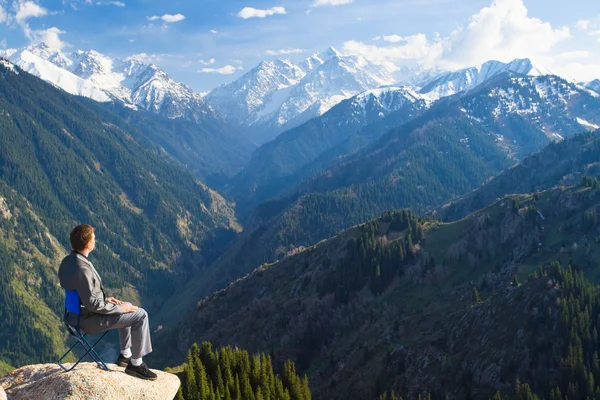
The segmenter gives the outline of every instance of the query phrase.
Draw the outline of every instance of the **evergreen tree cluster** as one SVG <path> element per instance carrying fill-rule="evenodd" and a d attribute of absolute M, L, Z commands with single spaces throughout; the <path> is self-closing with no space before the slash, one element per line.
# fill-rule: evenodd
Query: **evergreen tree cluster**
<path fill-rule="evenodd" d="M 181 378 L 182 384 L 175 400 L 214 400 L 218 399 L 231 400 L 311 400 L 311 394 L 307 377 L 301 378 L 297 375 L 295 364 L 289 360 L 285 363 L 282 376 L 275 375 L 271 357 L 264 354 L 250 356 L 247 351 L 228 347 L 213 351 L 211 343 L 203 342 L 199 347 L 196 343 L 190 348 Z"/>
<path fill-rule="evenodd" d="M 528 377 L 517 378 L 512 395 L 503 395 L 498 391 L 490 400 L 600 400 L 600 338 L 598 334 L 600 330 L 600 287 L 587 279 L 582 271 L 577 270 L 571 266 L 564 268 L 557 262 L 553 262 L 546 268 L 542 268 L 541 277 L 550 278 L 556 292 L 557 306 L 546 305 L 545 312 L 539 314 L 538 318 L 531 321 L 529 335 L 537 343 L 536 350 L 531 355 L 533 362 L 542 357 L 544 352 L 552 353 L 551 359 L 557 364 L 545 363 L 546 374 L 532 374 Z M 380 395 L 380 400 L 402 399 L 400 395 L 391 392 Z M 477 296 L 474 288 L 474 298 Z"/>
<path fill-rule="evenodd" d="M 349 240 L 346 246 L 347 250 L 345 259 L 333 268 L 319 289 L 319 294 L 322 296 L 328 293 L 335 293 L 336 303 L 347 303 L 353 293 L 361 289 L 368 281 L 371 291 L 375 294 L 380 294 L 385 290 L 395 277 L 403 275 L 404 265 L 414 259 L 414 244 L 419 242 L 423 238 L 424 234 L 421 218 L 409 210 L 402 210 L 394 213 L 385 213 L 382 218 L 371 221 L 362 226 L 360 236 Z M 383 238 L 378 238 L 381 223 L 388 223 L 390 231 L 401 232 L 401 237 L 386 245 Z"/>
<path fill-rule="evenodd" d="M 600 188 L 600 182 L 598 178 L 585 175 L 586 176 L 582 176 L 581 181 L 581 185 L 585 187 L 596 189 Z"/>

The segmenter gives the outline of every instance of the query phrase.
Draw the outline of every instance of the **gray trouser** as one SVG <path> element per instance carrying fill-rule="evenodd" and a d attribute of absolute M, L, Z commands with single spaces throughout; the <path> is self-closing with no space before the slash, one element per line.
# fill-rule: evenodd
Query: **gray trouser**
<path fill-rule="evenodd" d="M 138 359 L 152 352 L 148 314 L 144 309 L 139 308 L 134 312 L 122 314 L 110 315 L 95 314 L 82 318 L 80 322 L 80 328 L 88 334 L 94 334 L 118 328 L 119 332 L 121 351 L 132 347 L 132 358 Z"/>

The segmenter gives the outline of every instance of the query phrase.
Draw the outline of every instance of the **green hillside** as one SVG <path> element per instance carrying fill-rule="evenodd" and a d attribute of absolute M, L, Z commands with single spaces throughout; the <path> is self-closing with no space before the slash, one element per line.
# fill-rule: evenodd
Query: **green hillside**
<path fill-rule="evenodd" d="M 387 210 L 409 207 L 418 212 L 425 212 L 477 187 L 486 180 L 513 163 L 489 133 L 460 114 L 453 118 L 441 118 L 431 121 L 427 118 L 420 118 L 393 130 L 355 156 L 355 160 L 331 169 L 308 182 L 302 190 L 306 193 L 264 203 L 259 206 L 245 225 L 245 229 L 211 267 L 194 278 L 171 299 L 179 312 L 163 312 L 157 317 L 164 326 L 171 326 L 185 314 L 186 307 L 191 307 L 197 298 L 205 296 L 246 274 L 264 262 L 272 262 L 332 236 L 352 226 L 369 220 Z"/>
<path fill-rule="evenodd" d="M 171 346 L 180 348 L 191 341 L 209 340 L 218 345 L 234 345 L 258 352 L 271 352 L 274 360 L 289 359 L 296 361 L 299 372 L 308 374 L 314 399 L 357 399 L 372 398 L 393 389 L 411 399 L 422 393 L 432 393 L 435 397 L 489 399 L 498 390 L 508 393 L 518 379 L 531 384 L 534 391 L 541 395 L 557 386 L 563 390 L 579 373 L 561 380 L 556 373 L 570 352 L 559 325 L 541 322 L 551 301 L 550 314 L 559 316 L 563 311 L 557 298 L 570 298 L 570 292 L 557 292 L 558 285 L 548 283 L 549 276 L 561 282 L 572 279 L 549 264 L 554 261 L 582 272 L 592 280 L 600 279 L 597 269 L 600 246 L 597 242 L 598 222 L 595 217 L 600 209 L 600 191 L 588 182 L 583 185 L 549 190 L 531 195 L 508 196 L 458 222 L 442 223 L 403 212 L 390 214 L 344 233 L 276 263 L 263 265 L 246 277 L 199 302 L 185 325 L 186 336 L 171 336 Z M 474 287 L 479 293 L 482 303 L 473 299 Z"/>
<path fill-rule="evenodd" d="M 82 99 L 92 109 L 101 116 L 101 118 L 125 129 L 129 132 L 147 148 L 182 165 L 209 185 L 219 185 L 229 180 L 245 166 L 256 147 L 246 137 L 222 120 L 211 119 L 201 120 L 195 123 L 190 121 L 177 119 L 167 119 L 151 113 L 132 110 L 114 103 L 106 105 L 100 105 L 90 100 Z"/>
<path fill-rule="evenodd" d="M 94 108 L 22 71 L 13 72 L 2 65 L 0 69 L 0 212 L 1 262 L 2 330 L 0 334 L 0 358 L 16 366 L 26 363 L 52 361 L 63 345 L 59 316 L 62 312 L 63 293 L 57 288 L 56 267 L 69 248 L 67 235 L 76 224 L 89 223 L 97 228 L 98 248 L 91 256 L 111 293 L 139 303 L 150 310 L 157 310 L 168 296 L 190 276 L 212 261 L 239 229 L 232 205 L 177 164 L 144 147 L 135 137 L 140 133 L 127 130 L 128 125 L 113 115 L 110 120 L 103 119 Z"/>
<path fill-rule="evenodd" d="M 520 163 L 497 176 L 472 192 L 439 208 L 436 213 L 445 220 L 456 220 L 490 204 L 497 199 L 511 193 L 531 193 L 558 185 L 571 185 L 579 182 L 582 175 L 589 175 L 596 176 L 600 175 L 600 141 L 599 130 L 578 135 L 566 140 L 552 143 L 540 151 L 529 156 Z"/>

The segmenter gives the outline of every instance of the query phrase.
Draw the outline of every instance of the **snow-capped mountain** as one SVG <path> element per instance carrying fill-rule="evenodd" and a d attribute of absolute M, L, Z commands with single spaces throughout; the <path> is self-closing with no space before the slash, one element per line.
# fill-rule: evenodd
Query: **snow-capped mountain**
<path fill-rule="evenodd" d="M 260 143 L 271 139 L 281 132 L 299 125 L 309 119 L 323 114 L 342 101 L 366 90 L 393 83 L 393 78 L 386 69 L 367 61 L 364 57 L 342 55 L 331 47 L 328 51 L 314 55 L 298 64 L 285 60 L 278 60 L 271 62 L 263 62 L 237 80 L 213 90 L 205 98 L 208 103 L 228 118 L 231 123 L 246 130 Z"/>
<path fill-rule="evenodd" d="M 212 105 L 236 125 L 243 127 L 254 124 L 262 113 L 268 113 L 272 111 L 269 107 L 271 103 L 279 104 L 284 101 L 283 95 L 304 78 L 306 72 L 298 66 L 286 60 L 276 60 L 271 62 L 262 62 L 256 67 L 238 79 L 209 92 L 204 98 L 208 103 Z"/>
<path fill-rule="evenodd" d="M 587 83 L 585 86 L 589 89 L 594 91 L 600 94 L 600 79 L 596 79 L 592 81 Z"/>
<path fill-rule="evenodd" d="M 453 95 L 460 92 L 466 92 L 488 81 L 501 74 L 509 72 L 522 75 L 536 76 L 553 74 L 549 70 L 534 66 L 529 59 L 517 59 L 511 62 L 507 63 L 492 60 L 479 65 L 463 69 L 458 71 L 442 73 L 421 84 L 420 93 L 432 100 L 436 100 L 445 97 Z"/>
<path fill-rule="evenodd" d="M 407 87 L 395 87 L 391 86 L 368 90 L 355 96 L 348 100 L 346 106 L 350 112 L 349 116 L 362 126 L 372 123 L 395 112 L 408 105 L 410 105 L 414 115 L 430 106 L 431 102 L 418 93 L 414 89 Z"/>
<path fill-rule="evenodd" d="M 6 58 L 24 70 L 72 94 L 87 97 L 100 102 L 118 101 L 132 108 L 144 110 L 172 118 L 184 118 L 196 121 L 206 118 L 219 118 L 216 112 L 203 100 L 202 96 L 183 84 L 175 81 L 156 65 L 143 63 L 132 59 L 113 59 L 93 50 L 67 53 L 49 47 L 43 44 L 18 49 L 0 50 L 0 57 Z"/>
<path fill-rule="evenodd" d="M 556 140 L 590 129 L 598 129 L 600 125 L 600 96 L 594 92 L 554 75 L 543 76 L 512 76 L 500 81 L 481 86 L 470 95 L 466 95 L 459 101 L 463 104 L 461 109 L 468 117 L 492 127 L 499 133 L 510 132 L 509 141 L 520 146 L 526 141 L 536 141 L 544 145 L 544 138 Z M 526 147 L 525 152 L 535 150 Z M 499 140 L 505 139 L 500 135 Z"/>

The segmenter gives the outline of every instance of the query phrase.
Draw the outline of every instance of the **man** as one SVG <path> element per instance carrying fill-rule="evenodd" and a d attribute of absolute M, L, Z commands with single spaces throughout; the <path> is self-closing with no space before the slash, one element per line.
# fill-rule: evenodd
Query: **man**
<path fill-rule="evenodd" d="M 95 249 L 95 237 L 94 228 L 89 225 L 79 225 L 73 229 L 69 236 L 73 252 L 64 258 L 59 269 L 59 278 L 61 286 L 66 290 L 76 290 L 79 296 L 81 304 L 80 320 L 79 325 L 82 331 L 88 334 L 94 334 L 113 329 L 119 329 L 121 352 L 115 364 L 125 367 L 125 373 L 138 378 L 150 380 L 157 380 L 157 375 L 149 369 L 141 358 L 152 351 L 149 326 L 148 316 L 145 310 L 111 297 L 106 298 L 100 276 L 88 258 L 89 253 Z M 76 324 L 73 320 L 74 315 L 66 315 L 67 323 Z"/>

